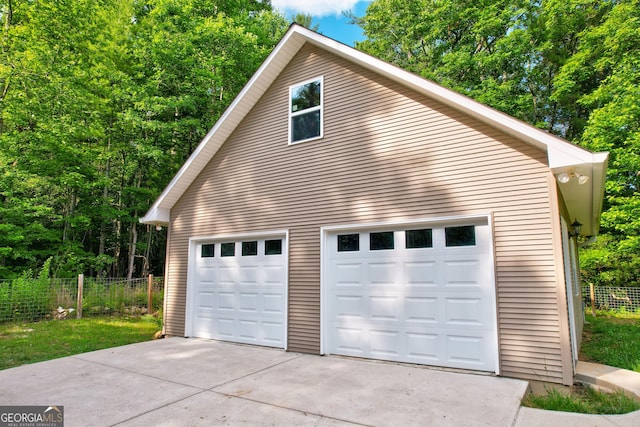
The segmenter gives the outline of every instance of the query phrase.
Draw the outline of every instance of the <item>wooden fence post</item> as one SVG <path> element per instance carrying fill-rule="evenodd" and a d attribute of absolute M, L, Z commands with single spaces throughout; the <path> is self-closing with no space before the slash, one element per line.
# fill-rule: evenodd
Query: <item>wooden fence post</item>
<path fill-rule="evenodd" d="M 78 282 L 77 303 L 77 319 L 81 319 L 82 317 L 82 311 L 83 293 L 83 289 L 84 275 L 79 273 L 78 278 Z"/>
<path fill-rule="evenodd" d="M 595 295 L 594 284 L 592 283 L 589 284 L 590 290 L 591 306 L 592 314 L 595 318 L 596 315 L 595 302 Z"/>
<path fill-rule="evenodd" d="M 153 312 L 153 275 L 149 273 L 148 280 L 148 310 L 147 314 L 151 315 Z"/>

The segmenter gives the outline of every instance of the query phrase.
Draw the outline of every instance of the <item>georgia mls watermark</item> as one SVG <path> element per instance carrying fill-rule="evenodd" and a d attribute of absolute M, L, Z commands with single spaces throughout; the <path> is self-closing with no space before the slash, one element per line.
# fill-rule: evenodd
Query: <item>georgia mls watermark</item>
<path fill-rule="evenodd" d="M 64 427 L 64 406 L 0 406 L 0 427 Z"/>

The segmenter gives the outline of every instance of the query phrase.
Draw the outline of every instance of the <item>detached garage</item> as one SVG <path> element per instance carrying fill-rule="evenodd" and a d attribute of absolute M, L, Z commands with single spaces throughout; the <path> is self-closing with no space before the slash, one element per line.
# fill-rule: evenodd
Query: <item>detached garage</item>
<path fill-rule="evenodd" d="M 511 377 L 572 384 L 583 322 L 576 248 L 577 222 L 584 237 L 598 234 L 608 153 L 592 153 L 456 93 L 294 24 L 140 221 L 168 228 L 164 318 L 166 335 L 197 337 L 273 347 L 314 354 L 332 354 L 482 371 Z"/>

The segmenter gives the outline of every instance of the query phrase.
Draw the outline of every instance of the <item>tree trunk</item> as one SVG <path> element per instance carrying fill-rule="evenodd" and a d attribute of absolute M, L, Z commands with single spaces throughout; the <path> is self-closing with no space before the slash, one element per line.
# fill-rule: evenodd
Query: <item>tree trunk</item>
<path fill-rule="evenodd" d="M 128 263 L 127 280 L 130 281 L 132 280 L 135 266 L 135 257 L 137 242 L 138 233 L 137 230 L 137 225 L 134 221 L 130 225 L 130 233 L 129 250 Z"/>

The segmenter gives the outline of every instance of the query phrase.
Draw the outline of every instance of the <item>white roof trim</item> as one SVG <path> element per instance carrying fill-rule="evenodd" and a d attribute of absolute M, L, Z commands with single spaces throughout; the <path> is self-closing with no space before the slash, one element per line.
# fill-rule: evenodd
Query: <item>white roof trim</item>
<path fill-rule="evenodd" d="M 592 153 L 569 142 L 455 92 L 350 47 L 309 30 L 294 23 L 289 30 L 198 146 L 145 215 L 140 221 L 147 224 L 169 225 L 169 211 L 208 163 L 228 137 L 305 43 L 310 43 L 364 67 L 477 119 L 514 137 L 534 146 L 547 151 L 549 166 L 556 174 L 577 166 L 594 165 L 595 169 L 606 171 L 607 153 Z M 594 187 L 604 188 L 604 174 L 599 182 L 593 182 L 592 204 L 601 206 L 602 198 L 595 202 L 598 197 Z M 594 173 L 591 178 L 595 181 L 599 174 Z M 595 218 L 591 214 L 590 225 Z"/>

